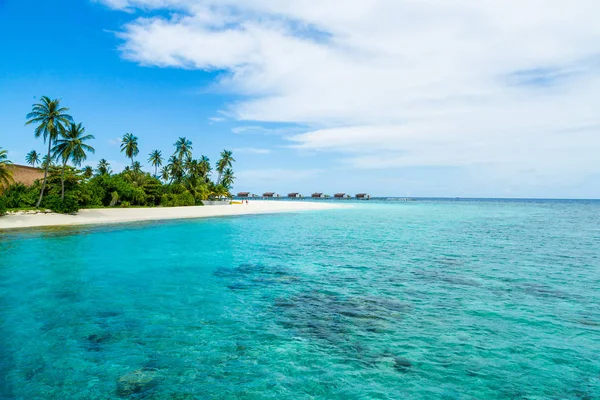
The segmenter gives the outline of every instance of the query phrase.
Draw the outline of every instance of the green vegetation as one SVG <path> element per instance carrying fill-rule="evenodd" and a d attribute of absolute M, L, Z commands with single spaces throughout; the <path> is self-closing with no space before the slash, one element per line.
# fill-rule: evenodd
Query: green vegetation
<path fill-rule="evenodd" d="M 40 163 L 40 157 L 39 152 L 38 154 L 36 150 L 31 150 L 26 156 L 26 160 L 27 164 L 28 164 L 35 168 L 35 165 Z"/>
<path fill-rule="evenodd" d="M 61 137 L 57 139 L 53 151 L 53 158 L 62 160 L 61 187 L 61 200 L 64 200 L 64 174 L 67 162 L 71 160 L 75 166 L 80 166 L 82 161 L 84 161 L 87 157 L 86 151 L 93 153 L 95 152 L 94 148 L 84 143 L 85 142 L 95 138 L 93 135 L 85 135 L 85 129 L 81 123 L 77 124 L 70 122 L 67 130 L 61 132 Z"/>
<path fill-rule="evenodd" d="M 156 167 L 155 168 L 155 172 L 154 176 L 157 177 L 158 169 L 158 168 L 162 166 L 162 160 L 163 162 L 162 154 L 160 150 L 154 150 L 149 156 L 148 162 L 150 162 L 152 166 Z"/>
<path fill-rule="evenodd" d="M 9 159 L 8 161 L 7 151 L 0 147 L 0 195 L 4 190 L 4 189 L 12 183 L 13 179 L 11 170 L 8 169 L 8 166 L 13 163 Z"/>
<path fill-rule="evenodd" d="M 121 152 L 125 152 L 126 156 L 131 159 L 132 167 L 134 163 L 133 160 L 135 156 L 139 153 L 138 144 L 138 138 L 130 133 L 126 133 L 123 137 L 121 143 Z"/>
<path fill-rule="evenodd" d="M 42 201 L 47 181 L 47 177 L 50 164 L 52 149 L 52 142 L 55 141 L 60 133 L 65 131 L 66 125 L 72 122 L 72 117 L 66 113 L 68 108 L 60 108 L 60 100 L 57 99 L 53 100 L 46 96 L 42 96 L 40 103 L 33 105 L 32 110 L 26 117 L 27 119 L 26 125 L 33 124 L 38 124 L 34 132 L 36 138 L 43 137 L 44 143 L 48 141 L 48 151 L 44 168 L 44 177 L 42 186 L 40 192 L 40 196 L 35 207 L 39 207 Z"/>
<path fill-rule="evenodd" d="M 10 210 L 43 208 L 62 213 L 73 213 L 81 208 L 179 206 L 202 205 L 202 201 L 231 197 L 230 190 L 235 180 L 232 168 L 233 159 L 231 151 L 223 150 L 214 167 L 219 176 L 214 183 L 211 179 L 211 165 L 208 157 L 203 155 L 198 159 L 194 159 L 192 141 L 181 136 L 174 144 L 174 151 L 163 166 L 164 159 L 161 150 L 154 150 L 149 155 L 148 161 L 154 169 L 154 175 L 144 171 L 140 162 L 135 160 L 139 152 L 139 139 L 131 133 L 123 134 L 120 150 L 132 162 L 121 173 L 113 173 L 109 161 L 101 159 L 94 170 L 91 166 L 80 167 L 90 153 L 94 153 L 94 148 L 89 144 L 95 136 L 87 134 L 82 124 L 73 122 L 73 118 L 66 114 L 67 108 L 60 108 L 60 100 L 51 100 L 45 95 L 27 116 L 27 124 L 36 124 L 34 134 L 48 143 L 48 155 L 44 156 L 40 165 L 44 168 L 44 177 L 28 187 L 20 183 L 13 183 L 10 171 L 6 167 L 9 163 L 6 150 L 0 150 L 0 213 Z M 26 157 L 27 163 L 33 166 L 40 162 L 39 155 L 34 149 Z"/>

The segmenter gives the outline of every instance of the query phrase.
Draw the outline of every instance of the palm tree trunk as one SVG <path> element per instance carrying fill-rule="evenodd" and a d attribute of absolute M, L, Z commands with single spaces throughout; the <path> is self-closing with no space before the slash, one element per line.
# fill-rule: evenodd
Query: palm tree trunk
<path fill-rule="evenodd" d="M 36 208 L 39 208 L 42 200 L 46 184 L 47 179 L 47 175 L 50 163 L 51 145 L 52 139 L 53 138 L 49 137 L 48 145 L 48 149 L 47 162 L 45 167 L 44 176 L 43 182 L 39 198 L 36 205 Z"/>
<path fill-rule="evenodd" d="M 157 169 L 158 165 L 155 165 L 155 178 L 157 178 Z"/>
<path fill-rule="evenodd" d="M 222 172 L 220 171 L 219 170 L 218 177 L 216 184 L 218 185 L 220 183 L 221 179 Z"/>
<path fill-rule="evenodd" d="M 61 178 L 61 201 L 64 201 L 64 178 L 66 163 L 66 161 L 64 161 L 63 164 Z"/>

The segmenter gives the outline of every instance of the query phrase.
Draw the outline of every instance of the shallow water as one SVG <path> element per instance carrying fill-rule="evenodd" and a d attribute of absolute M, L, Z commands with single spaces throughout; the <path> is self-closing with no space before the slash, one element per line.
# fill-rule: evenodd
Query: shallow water
<path fill-rule="evenodd" d="M 177 399 L 331 398 L 348 399 L 600 399 L 600 202 L 419 201 L 399 204 L 362 203 L 350 209 L 184 221 L 0 233 L 0 399 L 107 399 L 116 398 Z"/>

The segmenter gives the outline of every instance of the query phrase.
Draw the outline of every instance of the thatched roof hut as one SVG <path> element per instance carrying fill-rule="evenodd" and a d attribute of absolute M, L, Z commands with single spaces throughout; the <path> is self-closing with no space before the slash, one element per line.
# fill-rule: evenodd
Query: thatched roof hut
<path fill-rule="evenodd" d="M 27 186 L 31 186 L 35 181 L 39 179 L 43 179 L 44 174 L 44 170 L 41 168 L 35 168 L 33 167 L 15 164 L 11 164 L 7 168 L 12 171 L 13 179 L 15 183 L 21 183 Z"/>

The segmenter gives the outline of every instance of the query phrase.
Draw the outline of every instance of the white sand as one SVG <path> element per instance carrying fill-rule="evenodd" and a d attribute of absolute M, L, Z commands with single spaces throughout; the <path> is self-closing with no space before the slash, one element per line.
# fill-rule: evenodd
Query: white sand
<path fill-rule="evenodd" d="M 103 209 L 87 209 L 81 210 L 75 215 L 67 215 L 51 213 L 45 214 L 21 215 L 13 214 L 0 217 L 0 229 L 6 229 L 51 226 L 120 223 L 124 222 L 198 218 L 222 216 L 270 213 L 332 209 L 346 206 L 321 202 L 285 201 L 263 201 L 251 200 L 246 204 L 242 204 L 190 207 L 125 208 Z"/>

